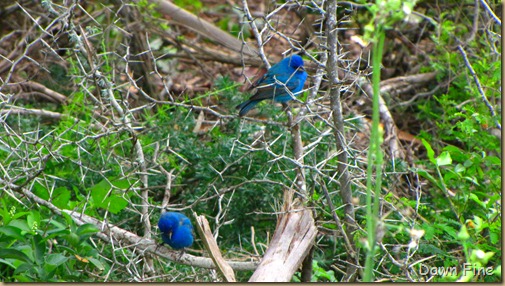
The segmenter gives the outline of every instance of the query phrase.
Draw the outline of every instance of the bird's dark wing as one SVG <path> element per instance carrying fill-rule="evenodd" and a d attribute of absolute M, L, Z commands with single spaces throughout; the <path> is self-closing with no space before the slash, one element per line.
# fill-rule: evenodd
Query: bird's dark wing
<path fill-rule="evenodd" d="M 273 76 L 269 74 L 265 75 L 264 77 L 257 87 L 257 92 L 248 100 L 255 101 L 267 99 L 273 99 L 279 97 L 279 96 L 283 97 L 288 96 L 286 97 L 291 98 L 287 90 L 287 89 L 291 91 L 297 88 L 301 84 L 301 79 L 293 74 L 289 74 L 286 73 Z"/>

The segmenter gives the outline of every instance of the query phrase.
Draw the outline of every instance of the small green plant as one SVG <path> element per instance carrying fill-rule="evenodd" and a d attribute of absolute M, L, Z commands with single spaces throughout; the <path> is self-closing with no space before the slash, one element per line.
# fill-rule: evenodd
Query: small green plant
<path fill-rule="evenodd" d="M 318 261 L 314 260 L 312 262 L 312 275 L 310 283 L 311 282 L 338 282 L 336 278 L 333 270 L 327 270 L 320 266 L 319 267 Z M 293 277 L 293 282 L 301 282 L 299 278 L 300 277 L 294 276 Z"/>
<path fill-rule="evenodd" d="M 55 282 L 88 280 L 85 273 L 79 271 L 84 265 L 88 268 L 100 271 L 104 270 L 104 265 L 95 249 L 88 239 L 99 230 L 95 226 L 87 224 L 77 227 L 69 217 L 66 221 L 57 219 L 46 219 L 49 217 L 47 209 L 43 208 L 39 210 L 23 211 L 18 211 L 21 207 L 13 202 L 8 203 L 9 199 L 3 198 L 0 213 L 0 217 L 3 223 L 0 227 L 0 276 L 5 278 L 10 277 L 6 281 L 35 282 Z M 7 205 L 11 206 L 8 210 Z"/>

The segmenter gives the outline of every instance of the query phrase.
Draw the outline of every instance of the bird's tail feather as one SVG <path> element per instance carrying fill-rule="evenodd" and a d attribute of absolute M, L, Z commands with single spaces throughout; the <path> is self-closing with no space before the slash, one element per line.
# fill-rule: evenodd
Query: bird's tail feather
<path fill-rule="evenodd" d="M 241 117 L 247 114 L 250 110 L 256 106 L 259 101 L 254 101 L 248 100 L 240 104 L 236 107 L 236 109 L 240 109 L 239 114 L 240 118 Z"/>

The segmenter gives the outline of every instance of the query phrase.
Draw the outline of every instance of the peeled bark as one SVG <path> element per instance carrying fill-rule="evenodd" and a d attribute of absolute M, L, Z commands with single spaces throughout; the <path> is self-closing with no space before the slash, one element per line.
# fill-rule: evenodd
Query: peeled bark
<path fill-rule="evenodd" d="M 288 191 L 291 198 L 285 198 L 285 203 L 283 207 L 283 213 L 280 215 L 273 238 L 260 264 L 248 282 L 289 282 L 294 274 L 298 269 L 306 256 L 308 255 L 313 244 L 317 233 L 317 229 L 311 211 L 304 206 L 298 199 L 292 201 L 293 191 Z"/>

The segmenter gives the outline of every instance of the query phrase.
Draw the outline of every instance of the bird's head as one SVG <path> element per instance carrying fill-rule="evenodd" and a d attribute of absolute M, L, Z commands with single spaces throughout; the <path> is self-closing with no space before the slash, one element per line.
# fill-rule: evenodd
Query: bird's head
<path fill-rule="evenodd" d="M 171 234 L 179 225 L 179 218 L 177 214 L 177 213 L 170 212 L 166 212 L 162 214 L 158 223 L 158 226 L 161 232 L 168 234 Z"/>
<path fill-rule="evenodd" d="M 294 69 L 303 69 L 304 63 L 302 57 L 297 55 L 292 55 L 294 56 L 289 57 L 283 60 L 287 60 L 289 64 L 289 66 L 293 68 Z"/>

